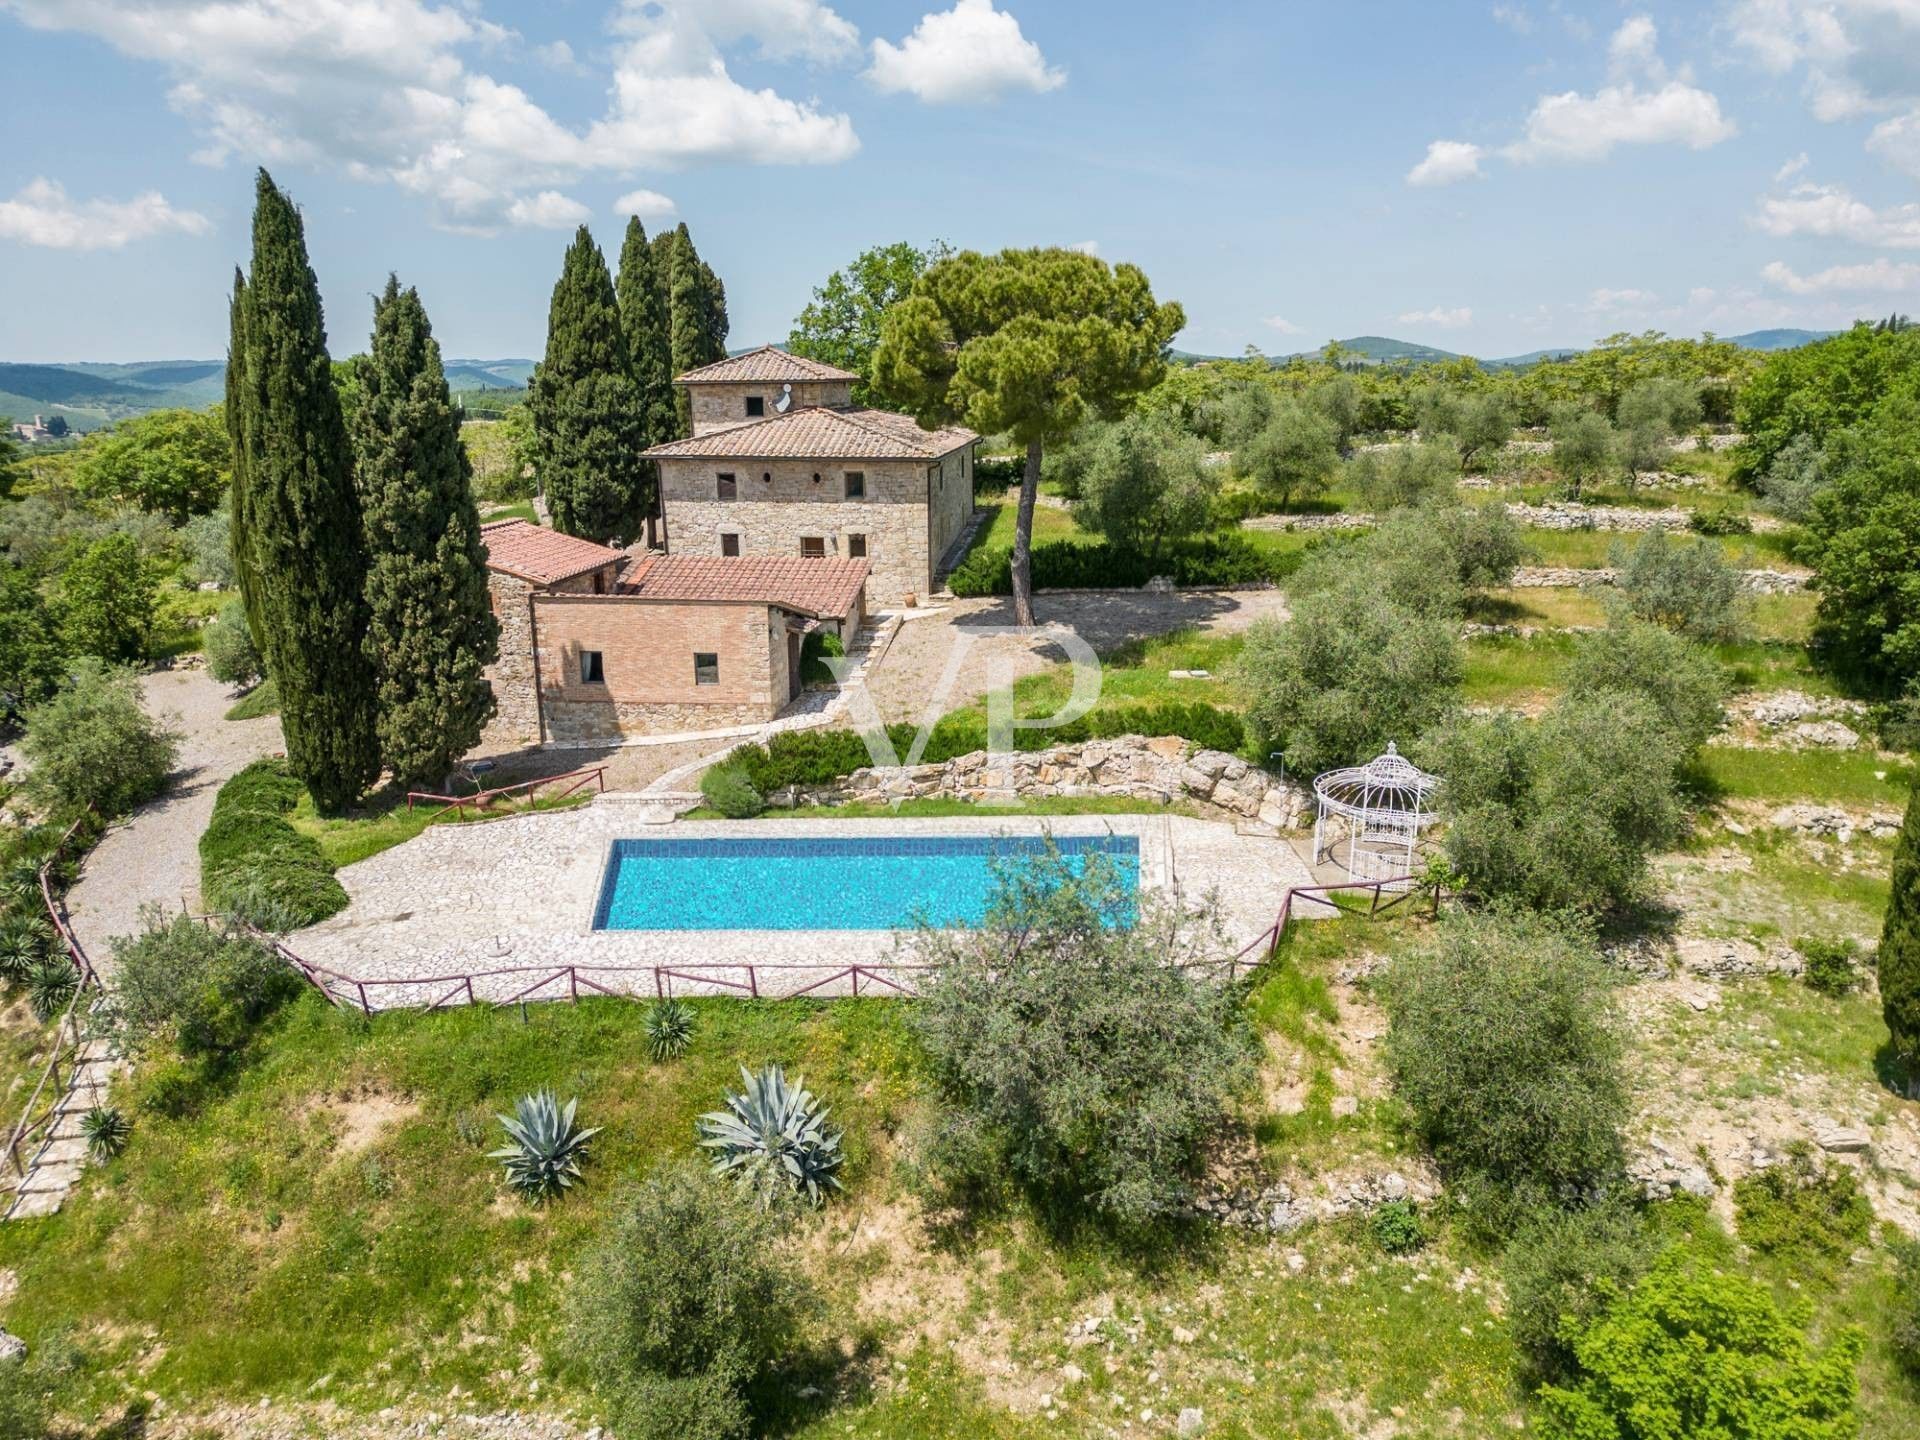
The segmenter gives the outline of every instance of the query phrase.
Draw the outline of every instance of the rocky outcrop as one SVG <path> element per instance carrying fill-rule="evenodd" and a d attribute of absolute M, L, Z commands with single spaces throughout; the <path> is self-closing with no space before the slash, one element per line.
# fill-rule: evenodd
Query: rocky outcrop
<path fill-rule="evenodd" d="M 1436 1180 L 1420 1174 L 1404 1175 L 1396 1170 L 1362 1175 L 1332 1183 L 1323 1194 L 1305 1196 L 1283 1181 L 1258 1187 L 1244 1186 L 1204 1190 L 1192 1203 L 1192 1214 L 1224 1225 L 1270 1234 L 1288 1234 L 1315 1220 L 1326 1220 L 1357 1213 L 1366 1213 L 1392 1201 L 1431 1202 L 1441 1191 Z"/>
<path fill-rule="evenodd" d="M 1902 816 L 1896 811 L 1874 811 L 1863 816 L 1837 807 L 1800 803 L 1779 808 L 1770 816 L 1770 823 L 1774 828 L 1794 831 L 1818 838 L 1834 840 L 1843 845 L 1848 844 L 1859 834 L 1878 839 L 1892 838 L 1900 832 Z"/>
<path fill-rule="evenodd" d="M 861 768 L 833 786 L 796 787 L 767 798 L 775 806 L 937 798 L 990 804 L 1025 798 L 1065 796 L 1106 796 L 1166 803 L 1187 799 L 1281 831 L 1300 827 L 1308 816 L 1309 800 L 1306 790 L 1228 753 L 1197 748 L 1180 737 L 1120 737 L 1010 754 L 975 752 L 942 762 L 913 766 Z"/>

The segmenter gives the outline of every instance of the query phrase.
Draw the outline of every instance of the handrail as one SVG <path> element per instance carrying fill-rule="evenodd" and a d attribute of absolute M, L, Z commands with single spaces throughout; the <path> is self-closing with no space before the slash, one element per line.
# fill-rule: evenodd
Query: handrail
<path fill-rule="evenodd" d="M 455 796 L 423 791 L 408 791 L 406 797 L 408 810 L 412 811 L 417 804 L 438 804 L 443 807 L 436 814 L 443 814 L 450 809 L 463 814 L 468 804 L 482 810 L 495 799 L 525 791 L 530 795 L 541 787 L 568 781 L 572 782 L 554 798 L 565 798 L 593 782 L 601 794 L 605 792 L 605 766 L 595 766 L 481 791 L 469 796 Z"/>

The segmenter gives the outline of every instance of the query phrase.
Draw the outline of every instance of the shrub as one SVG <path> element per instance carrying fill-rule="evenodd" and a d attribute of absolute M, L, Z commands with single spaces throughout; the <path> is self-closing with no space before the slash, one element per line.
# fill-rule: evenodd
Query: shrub
<path fill-rule="evenodd" d="M 1694 511 L 1689 520 L 1689 528 L 1698 535 L 1713 537 L 1752 533 L 1753 527 L 1751 519 L 1745 514 L 1730 507 L 1723 506 L 1712 508 L 1701 508 Z"/>
<path fill-rule="evenodd" d="M 974 461 L 974 487 L 976 494 L 983 491 L 1003 492 L 1010 486 L 1021 484 L 1024 476 L 1024 458 L 984 456 Z"/>
<path fill-rule="evenodd" d="M 1627 1094 L 1620 1066 L 1622 1047 L 1607 968 L 1589 938 L 1537 916 L 1513 914 L 1454 916 L 1439 927 L 1430 941 L 1395 959 L 1382 987 L 1390 1020 L 1385 1055 L 1398 1092 L 1436 1156 L 1492 1228 L 1506 1228 L 1531 1205 L 1565 1199 L 1617 1171 Z"/>
<path fill-rule="evenodd" d="M 1657 1245 L 1631 1209 L 1617 1202 L 1567 1210 L 1543 1209 L 1523 1220 L 1506 1252 L 1503 1275 L 1508 1297 L 1509 1326 L 1529 1387 L 1542 1381 L 1564 1383 L 1578 1373 L 1571 1339 L 1598 1319 L 1612 1299 L 1630 1289 L 1652 1262 Z"/>
<path fill-rule="evenodd" d="M 702 795 L 708 805 L 729 819 L 747 819 L 761 814 L 766 807 L 762 793 L 751 783 L 743 769 L 730 762 L 710 767 L 702 776 L 700 786 Z"/>
<path fill-rule="evenodd" d="M 1375 1242 L 1388 1254 L 1409 1254 L 1423 1247 L 1428 1239 L 1417 1208 L 1411 1201 L 1403 1198 L 1389 1201 L 1375 1209 L 1369 1220 L 1369 1228 Z"/>
<path fill-rule="evenodd" d="M 1796 435 L 1778 452 L 1758 483 L 1760 491 L 1775 512 L 1789 521 L 1804 523 L 1812 517 L 1815 499 L 1828 485 L 1830 478 L 1826 451 L 1812 435 Z"/>
<path fill-rule="evenodd" d="M 128 1049 L 146 1049 L 167 1042 L 183 1057 L 218 1062 L 239 1052 L 265 1018 L 298 995 L 303 981 L 273 950 L 242 933 L 211 928 L 181 914 L 164 920 L 157 911 L 148 911 L 145 931 L 138 937 L 113 940 L 116 986 L 112 1015 L 117 1034 Z"/>
<path fill-rule="evenodd" d="M 1617 543 L 1611 559 L 1618 571 L 1616 594 L 1631 614 L 1700 640 L 1731 640 L 1742 632 L 1747 606 L 1739 575 L 1718 546 L 1705 541 L 1674 541 L 1663 531 L 1652 531 L 1630 548 Z"/>
<path fill-rule="evenodd" d="M 1681 1246 L 1663 1256 L 1637 1284 L 1571 1339 L 1579 1377 L 1564 1386 L 1550 1385 L 1540 1390 L 1540 1431 L 1554 1440 L 1653 1440 L 1710 1433 L 1731 1440 L 1783 1440 L 1789 1436 L 1841 1440 L 1858 1433 L 1856 1364 L 1864 1346 L 1860 1331 L 1844 1328 L 1824 1347 L 1816 1349 L 1799 1326 L 1781 1313 L 1767 1289 L 1752 1280 L 1715 1270 Z"/>
<path fill-rule="evenodd" d="M 82 1120 L 82 1135 L 86 1142 L 90 1158 L 97 1164 L 104 1164 L 123 1152 L 132 1128 L 123 1112 L 114 1107 L 96 1106 L 87 1111 Z"/>
<path fill-rule="evenodd" d="M 1418 444 L 1398 445 L 1362 453 L 1348 463 L 1346 482 L 1372 511 L 1383 512 L 1398 508 L 1453 503 L 1461 467 L 1460 449 L 1449 438 Z"/>
<path fill-rule="evenodd" d="M 1611 424 L 1605 416 L 1584 405 L 1570 404 L 1555 412 L 1551 429 L 1553 444 L 1552 456 L 1554 467 L 1567 491 L 1577 500 L 1586 485 L 1615 468 L 1618 451 L 1617 438 Z"/>
<path fill-rule="evenodd" d="M 1902 1239 L 1894 1245 L 1895 1275 L 1889 1330 L 1896 1361 L 1910 1377 L 1920 1379 L 1920 1243 Z"/>
<path fill-rule="evenodd" d="M 53 937 L 52 927 L 45 917 L 32 910 L 23 909 L 7 914 L 0 922 L 0 981 L 10 984 L 22 984 L 32 969 L 48 954 Z M 39 901 L 37 887 L 30 903 Z"/>
<path fill-rule="evenodd" d="M 1868 1242 L 1872 1227 L 1872 1211 L 1851 1170 L 1838 1166 L 1820 1167 L 1811 1149 L 1803 1143 L 1790 1147 L 1783 1161 L 1740 1178 L 1733 1190 L 1738 1236 L 1756 1252 L 1778 1258 L 1799 1270 L 1827 1271 L 1845 1262 L 1854 1250 Z"/>
<path fill-rule="evenodd" d="M 108 667 L 94 659 L 77 661 L 69 684 L 51 699 L 28 710 L 21 747 L 31 765 L 26 783 L 29 794 L 47 808 L 91 806 L 103 816 L 119 815 L 160 792 L 177 756 L 180 736 L 169 725 L 150 716 L 143 707 L 138 676 L 130 669 Z"/>
<path fill-rule="evenodd" d="M 1166 576 L 1179 586 L 1225 587 L 1267 584 L 1283 578 L 1284 568 L 1275 556 L 1241 535 L 1230 532 L 1203 536 L 1169 544 L 1157 555 L 1138 549 L 1106 543 L 1082 544 L 1062 540 L 1035 546 L 1032 552 L 1034 590 L 1140 588 L 1156 577 Z M 948 576 L 948 586 L 958 598 L 1011 594 L 1010 552 L 999 549 L 977 549 Z"/>
<path fill-rule="evenodd" d="M 1611 693 L 1637 694 L 1649 701 L 1689 756 L 1722 726 L 1727 685 L 1724 671 L 1711 654 L 1683 637 L 1655 625 L 1618 616 L 1606 629 L 1579 637 L 1566 676 L 1566 693 L 1587 700 Z"/>
<path fill-rule="evenodd" d="M 1251 1042 L 1233 993 L 1190 968 L 1222 957 L 1217 927 L 1198 916 L 1134 893 L 1098 855 L 1078 867 L 1052 849 L 1033 860 L 1000 868 L 983 925 L 967 931 L 921 932 L 914 948 L 934 968 L 914 1017 L 947 1103 L 975 1117 L 992 1134 L 1014 1176 L 1052 1203 L 1084 1203 L 1122 1224 L 1150 1223 L 1184 1207 L 1203 1148 L 1226 1120 L 1232 1100 L 1252 1081 Z"/>
<path fill-rule="evenodd" d="M 685 1053 L 690 1043 L 694 1026 L 694 1012 L 687 1002 L 668 996 L 658 1001 L 648 1009 L 645 1025 L 650 1056 L 656 1062 L 665 1062 L 678 1058 Z"/>
<path fill-rule="evenodd" d="M 576 1126 L 577 1097 L 560 1106 L 551 1090 L 545 1089 L 519 1099 L 513 1116 L 501 1114 L 497 1118 L 510 1139 L 506 1145 L 489 1153 L 489 1158 L 502 1159 L 507 1184 L 535 1205 L 560 1196 L 579 1179 L 581 1162 L 586 1158 L 590 1139 L 599 1129 Z"/>
<path fill-rule="evenodd" d="M 599 1389 L 611 1402 L 613 1429 L 628 1440 L 740 1440 L 749 1429 L 748 1387 L 789 1350 L 813 1302 L 805 1281 L 781 1251 L 779 1221 L 734 1187 L 715 1181 L 704 1168 L 682 1163 L 663 1167 L 619 1200 L 613 1220 L 583 1258 L 569 1303 L 569 1334 Z"/>
<path fill-rule="evenodd" d="M 1074 515 L 1082 527 L 1114 544 L 1142 546 L 1156 556 L 1170 543 L 1188 538 L 1208 526 L 1212 499 L 1220 486 L 1220 472 L 1205 465 L 1203 443 L 1167 420 L 1135 415 L 1099 430 L 1078 469 Z"/>
<path fill-rule="evenodd" d="M 48 1405 L 41 1380 L 25 1359 L 0 1360 L 0 1440 L 45 1440 L 50 1433 Z"/>
<path fill-rule="evenodd" d="M 62 634 L 69 653 L 91 656 L 110 663 L 145 661 L 158 610 L 158 568 L 147 558 L 134 534 L 118 532 L 95 541 L 73 559 L 62 574 L 54 602 Z"/>
<path fill-rule="evenodd" d="M 344 908 L 348 899 L 316 839 L 295 829 L 287 819 L 305 791 L 283 760 L 262 760 L 249 765 L 226 782 L 216 799 L 212 818 L 199 843 L 203 896 L 211 909 L 240 917 L 263 929 L 281 931 L 308 926 Z"/>
<path fill-rule="evenodd" d="M 1571 908 L 1596 913 L 1634 902 L 1646 893 L 1648 856 L 1679 838 L 1687 821 L 1678 786 L 1684 743 L 1645 696 L 1612 690 L 1564 698 L 1534 725 L 1509 716 L 1464 718 L 1430 741 L 1424 761 L 1446 778 L 1440 803 L 1449 823 L 1443 843 L 1449 860 L 1475 893 L 1548 909 Z"/>
<path fill-rule="evenodd" d="M 806 1088 L 803 1077 L 790 1084 L 777 1062 L 755 1074 L 741 1067 L 744 1092 L 725 1094 L 725 1110 L 704 1114 L 695 1122 L 701 1145 L 711 1151 L 714 1173 L 729 1176 L 766 1206 L 794 1194 L 817 1208 L 829 1191 L 843 1188 L 835 1173 L 843 1162 L 840 1131 L 827 1127 L 828 1112 Z"/>
<path fill-rule="evenodd" d="M 804 640 L 802 652 L 802 681 L 807 684 L 835 684 L 834 671 L 825 663 L 825 659 L 843 657 L 846 653 L 844 643 L 836 632 L 822 629 L 809 632 Z"/>
<path fill-rule="evenodd" d="M 1804 959 L 1803 982 L 1819 994 L 1836 997 L 1849 993 L 1857 987 L 1864 965 L 1859 943 L 1849 936 L 1836 939 L 1804 937 L 1794 942 L 1794 947 Z"/>
<path fill-rule="evenodd" d="M 1301 775 L 1369 759 L 1393 740 L 1404 747 L 1446 718 L 1456 706 L 1463 673 L 1457 626 L 1447 618 L 1415 614 L 1377 592 L 1362 574 L 1345 583 L 1300 599 L 1290 622 L 1261 621 L 1249 629 L 1236 671 L 1248 699 L 1247 724 L 1259 752 L 1282 751 L 1290 768 Z"/>
<path fill-rule="evenodd" d="M 1233 470 L 1271 496 L 1282 511 L 1296 501 L 1311 500 L 1325 491 L 1339 462 L 1339 427 L 1337 422 L 1318 410 L 1289 396 L 1274 401 L 1268 422 L 1233 442 Z"/>
<path fill-rule="evenodd" d="M 202 645 L 208 658 L 208 669 L 213 678 L 229 686 L 244 687 L 257 683 L 264 674 L 262 659 L 255 645 L 243 606 L 237 600 L 226 603 L 202 634 Z"/>

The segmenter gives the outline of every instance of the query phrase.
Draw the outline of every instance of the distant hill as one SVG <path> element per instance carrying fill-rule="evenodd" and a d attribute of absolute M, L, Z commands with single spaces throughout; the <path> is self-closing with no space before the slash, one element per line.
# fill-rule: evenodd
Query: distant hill
<path fill-rule="evenodd" d="M 1832 337 L 1839 331 L 1814 331 L 1788 328 L 1759 330 L 1741 335 L 1724 337 L 1731 343 L 1754 350 L 1773 351 L 1790 349 Z"/>

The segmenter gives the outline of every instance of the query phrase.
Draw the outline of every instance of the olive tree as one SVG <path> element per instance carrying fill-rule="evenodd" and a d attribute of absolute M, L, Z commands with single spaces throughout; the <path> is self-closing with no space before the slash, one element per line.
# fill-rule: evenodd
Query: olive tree
<path fill-rule="evenodd" d="M 1555 413 L 1551 427 L 1553 465 L 1569 494 L 1577 499 L 1588 485 L 1612 469 L 1616 463 L 1617 443 L 1614 429 L 1605 416 L 1588 407 L 1575 404 L 1563 407 Z"/>
<path fill-rule="evenodd" d="M 1670 454 L 1672 439 L 1699 421 L 1700 409 L 1698 387 L 1676 378 L 1666 377 L 1640 381 L 1624 393 L 1617 408 L 1618 454 L 1629 487 L 1635 484 L 1641 472 L 1657 470 Z"/>
<path fill-rule="evenodd" d="M 1398 508 L 1450 503 L 1457 497 L 1456 483 L 1461 473 L 1461 456 L 1457 444 L 1451 438 L 1443 437 L 1416 444 L 1395 445 L 1365 452 L 1347 463 L 1347 483 L 1372 511 L 1382 512 Z"/>
<path fill-rule="evenodd" d="M 1740 574 L 1727 559 L 1721 547 L 1711 540 L 1679 541 L 1660 531 L 1653 531 L 1631 546 L 1616 544 L 1611 558 L 1618 572 L 1615 589 L 1620 603 L 1633 615 L 1697 640 L 1735 640 L 1743 631 L 1748 607 Z"/>
<path fill-rule="evenodd" d="M 29 763 L 28 794 L 46 807 L 91 807 L 104 816 L 118 815 L 158 793 L 176 758 L 181 737 L 167 721 L 151 717 L 143 706 L 138 676 L 132 669 L 109 667 L 93 657 L 76 661 L 68 684 L 49 699 L 28 710 L 21 748 Z"/>
<path fill-rule="evenodd" d="M 1688 755 L 1695 753 L 1722 724 L 1728 682 L 1723 668 L 1703 647 L 1659 626 L 1618 615 L 1606 629 L 1578 637 L 1566 677 L 1566 694 L 1578 697 L 1595 697 L 1608 692 L 1638 694 L 1650 702 Z"/>
<path fill-rule="evenodd" d="M 1212 501 L 1218 488 L 1215 473 L 1206 466 L 1203 443 L 1164 420 L 1135 416 L 1103 428 L 1078 467 L 1075 520 L 1112 543 L 1158 555 L 1167 544 L 1207 529 Z"/>
<path fill-rule="evenodd" d="M 1285 397 L 1276 403 L 1268 422 L 1233 450 L 1236 470 L 1284 509 L 1295 502 L 1314 498 L 1326 490 L 1339 463 L 1337 424 L 1324 414 L 1297 400 Z"/>

